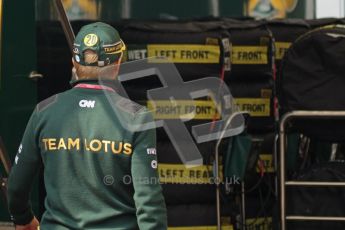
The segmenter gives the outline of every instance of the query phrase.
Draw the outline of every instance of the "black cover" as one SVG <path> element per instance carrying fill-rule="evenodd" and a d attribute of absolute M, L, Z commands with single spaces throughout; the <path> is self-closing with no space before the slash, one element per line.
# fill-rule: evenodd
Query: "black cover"
<path fill-rule="evenodd" d="M 214 183 L 214 177 L 212 168 L 210 168 L 207 174 L 199 169 L 190 169 L 194 175 L 190 175 L 184 171 L 184 177 L 185 181 L 170 183 L 164 183 L 164 179 L 169 176 L 172 177 L 181 178 L 181 176 L 173 176 L 175 173 L 179 175 L 180 171 L 176 170 L 172 167 L 170 171 L 160 169 L 159 172 L 165 200 L 168 205 L 191 204 L 195 203 L 198 204 L 212 204 L 216 202 L 215 198 L 216 191 L 216 187 Z M 170 141 L 164 140 L 168 137 L 164 137 L 161 141 L 162 132 L 158 137 L 157 148 L 157 155 L 159 164 L 173 164 L 183 165 L 183 164 L 174 147 Z M 198 144 L 198 149 L 203 157 L 204 165 L 213 165 L 212 161 L 215 149 L 215 143 L 208 143 Z M 211 183 L 204 184 L 196 183 L 196 178 L 202 178 L 211 178 Z M 220 152 L 223 152 L 222 147 Z"/>
<path fill-rule="evenodd" d="M 191 227 L 193 226 L 198 227 L 205 226 L 203 227 L 210 226 L 217 226 L 216 205 L 214 204 L 207 205 L 193 204 L 190 205 L 175 205 L 167 206 L 168 222 L 169 227 Z M 222 205 L 221 212 L 222 216 L 223 222 L 228 222 L 227 225 L 231 221 L 230 217 L 232 213 L 232 204 L 228 205 Z"/>
<path fill-rule="evenodd" d="M 219 63 L 177 63 L 175 64 L 184 80 L 192 80 L 213 75 L 220 75 L 224 60 L 224 56 L 229 58 L 230 54 L 229 51 L 226 51 L 222 44 L 222 39 L 225 38 L 230 39 L 230 35 L 226 30 L 222 29 L 219 23 L 207 22 L 185 22 L 181 21 L 177 22 L 175 21 L 171 22 L 167 21 L 151 21 L 147 22 L 133 22 L 128 24 L 121 35 L 122 38 L 127 45 L 128 49 L 128 60 L 130 61 L 147 57 L 147 44 L 182 44 L 219 45 L 220 52 Z M 136 57 L 130 54 L 135 50 L 142 53 Z"/>
<path fill-rule="evenodd" d="M 275 203 L 275 199 L 272 194 L 261 193 L 262 198 L 259 194 L 256 194 L 256 196 L 250 197 L 246 197 L 246 229 L 251 230 L 269 230 L 274 229 L 272 225 L 272 223 L 273 207 Z"/>
<path fill-rule="evenodd" d="M 322 187 L 324 188 L 316 187 L 296 187 L 288 189 L 287 195 L 287 215 L 300 215 L 331 216 L 336 216 L 345 217 L 345 188 L 339 187 Z M 296 179 L 297 180 L 324 181 L 343 182 L 345 181 L 345 166 L 344 162 L 328 162 L 318 165 L 316 165 L 310 169 L 300 174 Z M 345 229 L 345 222 L 327 221 L 297 221 L 299 222 L 288 221 L 288 229 L 301 230 L 312 230 L 316 229 L 321 230 L 341 230 Z"/>
<path fill-rule="evenodd" d="M 207 21 L 219 24 L 231 34 L 232 54 L 231 71 L 226 73 L 226 79 L 235 80 L 244 80 L 253 79 L 258 80 L 262 79 L 266 80 L 272 78 L 273 70 L 272 62 L 273 62 L 272 54 L 274 48 L 272 32 L 267 27 L 265 21 L 259 21 L 252 18 L 238 18 L 240 19 L 222 17 L 218 18 L 210 17 L 202 18 L 197 20 L 202 21 Z M 239 57 L 233 48 L 238 46 L 253 47 L 264 47 L 268 50 L 264 53 L 267 58 L 267 63 L 253 64 L 251 63 L 241 64 L 234 62 L 234 58 L 238 60 Z M 241 56 L 240 59 L 245 62 L 249 62 L 259 56 L 251 52 L 247 52 Z"/>
<path fill-rule="evenodd" d="M 342 27 L 335 26 L 316 29 L 301 36 L 290 48 L 283 59 L 281 76 L 278 79 L 278 93 L 282 113 L 295 110 L 345 110 L 345 93 L 344 89 L 345 85 L 345 67 L 344 63 L 345 57 L 345 29 Z M 323 122 L 303 122 L 303 131 L 310 135 L 316 135 L 322 138 L 330 139 L 335 138 L 344 138 L 344 134 L 343 129 L 336 120 L 329 119 Z"/>
<path fill-rule="evenodd" d="M 327 26 L 327 25 L 344 24 L 345 22 L 345 18 L 321 18 L 319 19 L 311 19 L 305 20 L 308 25 L 309 25 L 311 29 L 314 29 L 320 27 Z"/>
<path fill-rule="evenodd" d="M 250 116 L 248 123 L 248 131 L 253 132 L 272 131 L 274 128 L 274 115 L 273 92 L 273 80 L 271 78 L 264 80 L 262 79 L 258 80 L 238 81 L 234 80 L 229 82 L 227 78 L 226 81 L 232 95 L 235 99 L 241 99 L 245 98 L 249 103 L 253 100 L 262 99 L 269 99 L 269 105 L 263 104 L 247 104 L 252 108 L 244 107 L 240 107 L 241 110 L 250 110 L 251 108 L 255 111 L 259 111 L 263 108 L 267 112 L 269 109 L 269 115 L 261 116 Z"/>
<path fill-rule="evenodd" d="M 272 56 L 273 45 L 272 40 L 272 36 L 270 32 L 262 21 L 243 21 L 232 19 L 228 19 L 224 18 L 223 21 L 223 26 L 230 32 L 231 38 L 232 48 L 240 46 L 245 46 L 264 47 L 268 50 L 259 54 L 261 55 L 257 55 L 253 52 L 244 52 L 240 55 L 232 52 L 232 60 L 231 71 L 227 73 L 226 78 L 230 78 L 231 80 L 262 79 L 266 80 L 272 77 Z M 262 56 L 261 60 L 264 60 L 263 55 L 266 55 L 267 59 L 265 64 L 262 63 L 258 64 L 237 64 L 234 60 L 239 58 L 243 61 L 253 60 L 257 58 L 257 56 L 261 57 Z"/>
<path fill-rule="evenodd" d="M 269 20 L 265 21 L 266 24 L 268 28 L 272 33 L 273 37 L 275 38 L 275 42 L 279 41 L 292 42 L 296 40 L 299 36 L 308 31 L 309 27 L 309 25 L 305 20 L 299 19 L 272 19 L 274 20 Z"/>
<path fill-rule="evenodd" d="M 282 43 L 292 43 L 300 36 L 305 33 L 309 31 L 309 25 L 304 21 L 306 20 L 298 19 L 273 19 L 275 20 L 270 20 L 266 21 L 266 24 L 268 28 L 271 32 L 274 38 L 275 42 L 275 58 L 276 68 L 278 72 L 277 74 L 279 75 L 279 71 L 282 58 L 287 48 L 283 46 L 283 47 L 279 45 Z"/>

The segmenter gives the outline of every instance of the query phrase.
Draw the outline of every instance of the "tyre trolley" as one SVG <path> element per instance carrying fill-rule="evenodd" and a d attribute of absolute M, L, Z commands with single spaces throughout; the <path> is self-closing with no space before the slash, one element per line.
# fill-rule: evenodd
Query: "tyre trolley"
<path fill-rule="evenodd" d="M 286 196 L 287 198 L 286 189 L 288 187 L 298 187 L 296 186 L 305 187 L 345 187 L 345 182 L 310 181 L 306 181 L 286 180 L 286 163 L 285 158 L 287 145 L 286 136 L 286 125 L 293 120 L 302 119 L 300 118 L 321 119 L 329 118 L 334 119 L 341 119 L 345 120 L 345 111 L 307 111 L 297 110 L 285 114 L 282 118 L 279 129 L 279 149 L 280 147 L 279 155 L 280 165 L 279 163 L 280 182 L 279 180 L 280 188 L 280 214 L 281 230 L 286 230 L 286 222 L 289 221 L 345 221 L 345 216 L 342 217 L 338 216 L 307 216 L 295 214 L 296 215 L 286 215 Z"/>

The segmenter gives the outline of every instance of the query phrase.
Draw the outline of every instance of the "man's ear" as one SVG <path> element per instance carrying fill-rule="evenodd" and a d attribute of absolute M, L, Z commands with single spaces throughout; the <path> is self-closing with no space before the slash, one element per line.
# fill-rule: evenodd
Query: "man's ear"
<path fill-rule="evenodd" d="M 121 62 L 121 57 L 115 65 L 116 75 L 118 74 L 120 68 Z"/>
<path fill-rule="evenodd" d="M 74 67 L 76 66 L 75 63 L 73 56 L 71 59 L 72 59 L 72 63 Z"/>
<path fill-rule="evenodd" d="M 78 72 L 76 70 L 77 66 L 75 66 L 79 64 L 75 62 L 73 58 L 72 59 L 72 65 L 73 63 L 72 72 L 72 79 L 74 80 L 78 80 L 78 76 L 76 72 Z"/>
<path fill-rule="evenodd" d="M 116 72 L 118 72 L 121 64 L 122 56 L 121 54 L 121 57 L 116 61 L 114 65 Z"/>
<path fill-rule="evenodd" d="M 73 66 L 72 68 L 76 70 L 80 68 L 80 64 L 77 62 L 72 58 L 72 62 Z"/>

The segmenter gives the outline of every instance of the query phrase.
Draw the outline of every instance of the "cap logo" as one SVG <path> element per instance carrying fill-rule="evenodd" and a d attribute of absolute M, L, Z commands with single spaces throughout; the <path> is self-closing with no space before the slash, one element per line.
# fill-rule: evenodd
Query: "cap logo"
<path fill-rule="evenodd" d="M 89 47 L 92 46 L 94 46 L 98 41 L 98 36 L 95 34 L 87 34 L 84 38 L 84 44 Z"/>
<path fill-rule="evenodd" d="M 79 54 L 79 49 L 75 47 L 74 49 L 73 47 L 73 51 L 75 54 Z"/>
<path fill-rule="evenodd" d="M 105 53 L 108 54 L 116 54 L 122 52 L 126 49 L 124 44 L 122 40 L 120 40 L 120 41 L 114 44 L 103 45 Z"/>

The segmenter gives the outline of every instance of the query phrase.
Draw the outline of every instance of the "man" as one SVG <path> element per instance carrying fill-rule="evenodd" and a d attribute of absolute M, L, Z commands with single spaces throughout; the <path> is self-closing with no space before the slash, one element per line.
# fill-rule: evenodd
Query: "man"
<path fill-rule="evenodd" d="M 8 182 L 9 209 L 17 229 L 36 229 L 39 223 L 34 216 L 29 203 L 29 193 L 34 177 L 41 166 L 44 166 L 44 179 L 47 195 L 45 201 L 46 210 L 39 225 L 41 230 L 90 229 L 163 230 L 167 229 L 165 204 L 158 178 L 155 144 L 155 130 L 140 129 L 150 118 L 145 108 L 118 95 L 111 86 L 118 73 L 125 46 L 116 30 L 107 24 L 97 22 L 84 26 L 77 35 L 74 43 L 73 70 L 76 79 L 71 90 L 53 96 L 38 104 L 29 121 L 16 157 Z M 135 130 L 127 127 L 140 127 Z"/>

